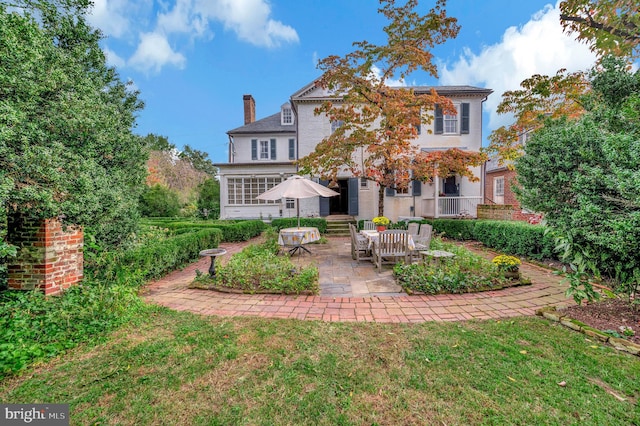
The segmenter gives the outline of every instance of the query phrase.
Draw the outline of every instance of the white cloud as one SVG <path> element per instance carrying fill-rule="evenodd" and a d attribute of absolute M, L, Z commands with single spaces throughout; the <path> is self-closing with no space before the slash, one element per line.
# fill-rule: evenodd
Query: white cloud
<path fill-rule="evenodd" d="M 163 34 L 155 33 L 143 33 L 140 38 L 140 42 L 136 51 L 127 63 L 133 67 L 141 71 L 148 72 L 152 71 L 159 72 L 162 67 L 167 64 L 171 64 L 180 69 L 184 67 L 186 60 L 182 54 L 174 51 L 170 45 L 167 39 Z"/>
<path fill-rule="evenodd" d="M 390 87 L 403 87 L 407 86 L 406 82 L 402 79 L 396 79 L 398 80 L 391 79 L 387 79 L 385 82 L 386 85 Z M 379 82 L 382 76 L 382 72 L 378 66 L 374 65 L 371 68 L 371 73 L 370 77 Z"/>
<path fill-rule="evenodd" d="M 122 37 L 129 29 L 130 22 L 128 18 L 131 8 L 127 0 L 93 0 L 93 6 L 87 17 L 88 22 L 93 26 L 100 29 L 106 35 L 116 37 Z"/>
<path fill-rule="evenodd" d="M 203 17 L 221 22 L 225 29 L 229 29 L 235 32 L 239 39 L 258 46 L 270 47 L 277 47 L 284 43 L 297 43 L 299 39 L 296 30 L 292 27 L 270 18 L 271 8 L 267 0 L 195 0 L 194 10 Z"/>
<path fill-rule="evenodd" d="M 577 42 L 570 36 L 563 33 L 559 20 L 558 4 L 554 7 L 548 5 L 521 28 L 511 27 L 506 30 L 500 43 L 485 47 L 477 55 L 467 49 L 457 62 L 450 66 L 440 66 L 440 83 L 444 85 L 455 85 L 464 84 L 482 86 L 495 90 L 484 104 L 489 116 L 489 130 L 512 123 L 513 118 L 508 115 L 497 115 L 496 108 L 501 100 L 501 96 L 505 91 L 518 89 L 523 80 L 535 74 L 554 75 L 560 68 L 565 68 L 569 71 L 586 70 L 594 64 L 595 58 L 586 45 Z"/>
<path fill-rule="evenodd" d="M 126 61 L 118 55 L 112 50 L 105 46 L 103 49 L 103 53 L 104 52 L 106 57 L 106 61 L 108 65 L 116 68 L 120 68 L 126 65 Z"/>

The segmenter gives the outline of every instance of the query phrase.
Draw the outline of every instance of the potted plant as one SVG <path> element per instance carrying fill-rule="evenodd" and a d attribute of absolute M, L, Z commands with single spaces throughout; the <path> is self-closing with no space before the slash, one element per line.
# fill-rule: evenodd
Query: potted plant
<path fill-rule="evenodd" d="M 372 220 L 375 225 L 377 226 L 377 230 L 380 232 L 386 230 L 386 226 L 390 224 L 390 220 L 386 217 L 382 216 L 377 216 L 379 217 L 374 217 Z"/>
<path fill-rule="evenodd" d="M 522 262 L 517 257 L 505 255 L 499 255 L 494 257 L 492 261 L 505 276 L 507 278 L 520 278 L 519 266 Z"/>

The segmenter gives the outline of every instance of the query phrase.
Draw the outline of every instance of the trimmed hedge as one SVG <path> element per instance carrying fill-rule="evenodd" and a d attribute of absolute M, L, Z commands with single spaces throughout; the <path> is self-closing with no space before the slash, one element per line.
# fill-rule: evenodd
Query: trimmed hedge
<path fill-rule="evenodd" d="M 560 254 L 555 249 L 555 236 L 545 226 L 516 221 L 485 220 L 469 219 L 425 219 L 419 223 L 427 223 L 433 226 L 434 233 L 441 234 L 446 238 L 457 240 L 476 240 L 488 247 L 507 254 L 525 257 L 538 260 L 547 259 L 559 259 Z"/>
<path fill-rule="evenodd" d="M 524 222 L 508 221 L 476 221 L 474 229 L 475 239 L 487 246 L 508 254 L 522 256 L 540 260 L 548 258 L 558 258 L 558 254 L 555 249 L 554 235 L 550 232 L 546 232 L 548 228 L 541 225 L 532 225 Z"/>
<path fill-rule="evenodd" d="M 220 229 L 211 228 L 183 234 L 133 249 L 121 252 L 106 252 L 91 264 L 87 262 L 85 269 L 86 276 L 98 280 L 107 280 L 115 283 L 133 286 L 140 286 L 150 279 L 155 279 L 182 267 L 199 258 L 199 252 L 205 249 L 216 248 L 222 240 L 223 234 Z"/>
<path fill-rule="evenodd" d="M 142 222 L 148 225 L 157 226 L 169 229 L 176 234 L 182 234 L 195 231 L 199 229 L 220 229 L 223 234 L 222 240 L 226 242 L 246 241 L 260 234 L 266 227 L 265 223 L 259 220 L 233 221 L 200 221 L 170 220 L 165 219 L 159 220 L 151 220 L 147 219 Z"/>
<path fill-rule="evenodd" d="M 318 228 L 319 232 L 323 234 L 326 233 L 327 225 L 326 219 L 320 218 L 300 218 L 300 227 L 314 227 Z M 279 231 L 284 228 L 296 227 L 298 222 L 298 218 L 279 218 L 271 220 L 271 226 L 275 228 Z"/>

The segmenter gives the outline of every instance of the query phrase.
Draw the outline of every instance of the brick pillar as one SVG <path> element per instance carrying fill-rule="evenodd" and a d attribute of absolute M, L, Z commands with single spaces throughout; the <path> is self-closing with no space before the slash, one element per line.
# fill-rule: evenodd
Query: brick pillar
<path fill-rule="evenodd" d="M 46 295 L 57 294 L 82 280 L 83 276 L 83 231 L 81 227 L 68 226 L 65 230 L 57 219 L 34 220 L 17 215 L 10 215 L 8 222 L 7 241 L 18 247 L 17 257 L 9 260 L 13 263 L 8 265 L 8 285 L 9 289 L 30 290 L 37 288 L 43 290 Z"/>

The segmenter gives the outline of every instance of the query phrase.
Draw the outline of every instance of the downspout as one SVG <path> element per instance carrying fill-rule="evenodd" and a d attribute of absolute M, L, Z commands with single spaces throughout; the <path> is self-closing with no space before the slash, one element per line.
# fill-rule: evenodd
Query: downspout
<path fill-rule="evenodd" d="M 228 157 L 229 163 L 234 163 L 235 161 L 235 147 L 233 137 L 230 135 L 228 135 L 229 139 L 229 148 Z"/>
<path fill-rule="evenodd" d="M 488 162 L 484 162 L 481 168 L 481 189 L 482 203 L 486 202 L 485 201 L 485 197 L 486 175 L 486 163 Z M 481 104 L 481 118 L 482 118 L 483 105 L 484 103 L 488 98 L 488 96 L 486 96 L 482 99 Z M 482 139 L 483 130 L 482 125 L 483 127 L 483 120 L 481 119 L 481 137 Z M 477 217 L 477 208 L 476 210 L 476 219 Z M 481 142 L 481 146 L 482 148 L 482 144 Z"/>

